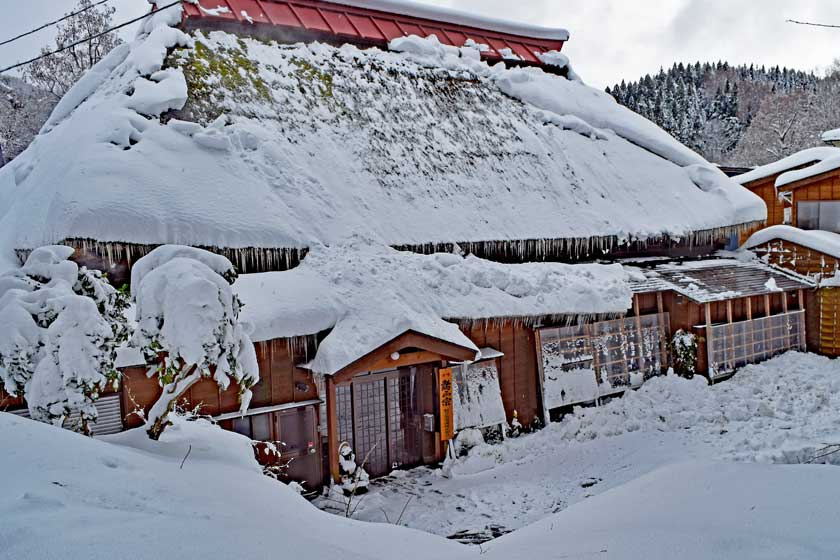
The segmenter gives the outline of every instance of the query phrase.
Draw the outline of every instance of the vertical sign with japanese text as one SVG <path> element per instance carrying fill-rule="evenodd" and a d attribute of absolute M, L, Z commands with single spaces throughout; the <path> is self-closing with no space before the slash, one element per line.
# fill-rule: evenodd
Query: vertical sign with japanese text
<path fill-rule="evenodd" d="M 454 435 L 453 385 L 453 375 L 451 367 L 438 370 L 439 388 L 440 434 L 441 440 L 446 441 L 452 439 Z"/>

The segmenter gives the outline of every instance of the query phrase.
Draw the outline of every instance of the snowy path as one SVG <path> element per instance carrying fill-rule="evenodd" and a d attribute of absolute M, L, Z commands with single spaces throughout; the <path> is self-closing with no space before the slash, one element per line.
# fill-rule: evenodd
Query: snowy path
<path fill-rule="evenodd" d="M 659 378 L 628 396 L 598 408 L 584 409 L 540 432 L 498 445 L 478 447 L 452 465 L 450 477 L 444 477 L 441 470 L 425 468 L 395 472 L 391 477 L 377 482 L 359 503 L 355 519 L 394 522 L 408 502 L 401 524 L 444 536 L 461 532 L 495 534 L 521 528 L 582 500 L 628 482 L 665 465 L 687 461 L 737 461 L 771 463 L 797 463 L 809 459 L 823 443 L 840 442 L 840 362 L 813 355 L 792 353 L 741 371 L 731 380 L 709 388 L 701 379 Z M 840 454 L 827 458 L 840 465 Z"/>

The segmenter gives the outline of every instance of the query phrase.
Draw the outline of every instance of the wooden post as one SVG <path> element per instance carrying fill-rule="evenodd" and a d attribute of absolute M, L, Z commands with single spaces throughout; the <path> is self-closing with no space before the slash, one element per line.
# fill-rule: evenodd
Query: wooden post
<path fill-rule="evenodd" d="M 326 395 L 327 425 L 328 453 L 330 473 L 335 482 L 339 482 L 340 478 L 340 474 L 338 452 L 338 435 L 337 400 L 335 381 L 332 376 L 326 376 Z"/>
<path fill-rule="evenodd" d="M 729 366 L 733 371 L 735 367 L 735 348 L 734 337 L 733 314 L 733 310 L 732 299 L 726 301 L 727 325 L 727 342 L 729 353 Z"/>
<path fill-rule="evenodd" d="M 641 322 L 640 309 L 640 305 L 638 299 L 638 294 L 634 294 L 633 299 L 635 316 L 636 334 L 639 372 L 642 374 L 643 378 L 645 373 L 644 368 L 645 361 L 644 354 L 644 339 Z"/>
<path fill-rule="evenodd" d="M 714 340 L 711 319 L 711 307 L 710 303 L 706 303 L 704 307 L 706 339 L 707 359 L 707 375 L 713 384 L 716 376 L 713 370 L 714 363 L 713 359 L 714 355 Z"/>
<path fill-rule="evenodd" d="M 800 311 L 805 309 L 804 300 L 804 293 L 802 289 L 798 289 L 800 290 L 797 290 L 797 294 L 799 307 Z"/>
<path fill-rule="evenodd" d="M 749 352 L 747 358 L 748 362 L 752 362 L 753 360 L 755 348 L 754 347 L 754 330 L 751 297 L 746 297 L 746 304 L 747 308 L 746 310 L 748 322 L 747 324 L 747 328 L 749 344 Z"/>
<path fill-rule="evenodd" d="M 541 336 L 541 328 L 534 328 L 534 337 L 537 363 L 538 379 L 541 402 L 542 402 L 542 417 L 543 425 L 547 426 L 550 420 L 550 415 L 546 400 L 544 384 L 545 384 L 544 368 L 542 351 Z M 496 371 L 500 371 L 498 366 Z"/>
<path fill-rule="evenodd" d="M 661 363 L 665 368 L 669 367 L 668 360 L 668 342 L 666 339 L 669 329 L 666 329 L 664 322 L 664 306 L 662 292 L 656 292 L 657 310 L 660 327 L 660 343 Z"/>
<path fill-rule="evenodd" d="M 771 317 L 771 311 L 770 298 L 769 294 L 764 294 L 765 317 L 768 318 L 762 330 L 763 352 L 762 358 L 765 359 L 768 357 L 768 352 L 770 345 L 770 337 L 772 330 L 769 317 Z"/>

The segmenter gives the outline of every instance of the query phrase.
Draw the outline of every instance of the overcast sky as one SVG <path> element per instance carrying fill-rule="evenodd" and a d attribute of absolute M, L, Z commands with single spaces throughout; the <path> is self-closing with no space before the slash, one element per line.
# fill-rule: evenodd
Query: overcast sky
<path fill-rule="evenodd" d="M 749 63 L 786 66 L 806 70 L 823 67 L 840 55 L 840 29 L 824 29 L 800 26 L 784 22 L 789 18 L 827 23 L 840 24 L 840 0 L 646 0 L 451 0 L 425 0 L 426 3 L 451 7 L 500 18 L 569 29 L 572 38 L 563 51 L 571 57 L 575 70 L 590 84 L 601 87 L 613 84 L 623 79 L 633 80 L 676 62 L 727 60 L 731 63 Z M 3 0 L 6 4 L 6 15 L 0 19 L 0 41 L 60 16 L 74 6 L 77 0 Z M 52 34 L 44 31 L 26 39 L 0 47 L 0 67 L 34 56 L 42 45 L 52 41 Z M 109 3 L 118 9 L 115 20 L 121 22 L 141 14 L 149 8 L 146 0 L 113 0 Z M 202 0 L 203 5 L 214 6 L 214 0 Z"/>

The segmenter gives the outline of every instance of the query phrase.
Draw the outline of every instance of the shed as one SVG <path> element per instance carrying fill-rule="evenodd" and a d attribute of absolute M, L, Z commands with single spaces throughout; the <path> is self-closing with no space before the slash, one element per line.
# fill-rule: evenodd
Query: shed
<path fill-rule="evenodd" d="M 808 346 L 813 350 L 828 356 L 840 356 L 840 291 L 837 287 L 837 276 L 840 269 L 840 234 L 826 231 L 803 230 L 789 226 L 771 226 L 755 233 L 744 243 L 743 248 L 752 251 L 766 262 L 807 278 L 817 285 L 817 290 L 806 292 L 806 314 Z"/>
<path fill-rule="evenodd" d="M 639 279 L 632 282 L 636 291 L 643 293 L 652 291 L 663 292 L 664 307 L 669 313 L 672 332 L 679 330 L 696 334 L 699 340 L 698 373 L 706 374 L 713 380 L 729 375 L 745 364 L 758 362 L 790 349 L 806 350 L 805 291 L 813 287 L 811 283 L 795 275 L 756 261 L 742 261 L 731 259 L 714 259 L 662 264 L 643 270 Z"/>

